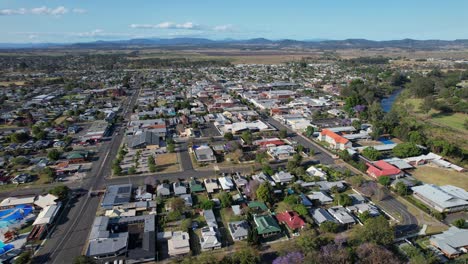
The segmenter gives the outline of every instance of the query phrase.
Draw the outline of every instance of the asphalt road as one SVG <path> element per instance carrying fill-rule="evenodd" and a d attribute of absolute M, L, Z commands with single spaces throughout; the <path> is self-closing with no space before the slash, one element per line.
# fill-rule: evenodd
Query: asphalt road
<path fill-rule="evenodd" d="M 407 209 L 406 206 L 397 200 L 391 195 L 388 195 L 385 199 L 381 201 L 381 206 L 390 211 L 397 212 L 401 215 L 401 220 L 395 228 L 395 233 L 397 237 L 405 236 L 418 231 L 418 222 L 415 216 L 410 213 Z"/>
<path fill-rule="evenodd" d="M 50 263 L 54 264 L 71 263 L 75 257 L 81 255 L 86 242 L 101 198 L 84 195 L 75 202 L 71 204 L 70 210 L 65 210 L 64 214 L 60 215 L 58 226 L 44 244 L 38 251 L 33 259 L 33 263 Z M 124 133 L 115 134 L 109 141 L 102 142 L 97 156 L 100 158 L 93 164 L 90 174 L 92 176 L 84 180 L 80 184 L 79 188 L 91 191 L 105 188 L 106 178 L 110 176 L 112 163 L 116 156 L 124 135 Z M 128 102 L 122 114 L 124 118 L 128 118 L 135 103 L 139 93 L 134 93 Z"/>
<path fill-rule="evenodd" d="M 314 143 L 309 140 L 305 139 L 303 136 L 299 135 L 294 131 L 288 127 L 282 124 L 278 121 L 269 116 L 264 116 L 261 118 L 265 121 L 266 121 L 279 130 L 284 129 L 286 129 L 291 140 L 295 141 L 300 145 L 304 146 L 304 147 L 309 149 L 313 149 L 315 153 L 314 157 L 320 161 L 320 163 L 328 165 L 330 164 L 334 164 L 334 158 L 330 155 L 327 153 L 323 151 Z"/>

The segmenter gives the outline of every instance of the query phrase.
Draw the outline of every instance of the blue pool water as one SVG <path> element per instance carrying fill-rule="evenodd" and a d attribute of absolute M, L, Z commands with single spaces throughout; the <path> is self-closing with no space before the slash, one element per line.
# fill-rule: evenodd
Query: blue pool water
<path fill-rule="evenodd" d="M 14 208 L 10 209 L 1 210 L 0 213 L 0 228 L 7 227 L 12 224 L 16 223 L 22 220 L 33 211 L 33 210 L 32 206 L 28 205 L 19 205 Z"/>
<path fill-rule="evenodd" d="M 395 144 L 392 140 L 388 139 L 378 139 L 378 141 L 382 142 L 384 144 Z"/>

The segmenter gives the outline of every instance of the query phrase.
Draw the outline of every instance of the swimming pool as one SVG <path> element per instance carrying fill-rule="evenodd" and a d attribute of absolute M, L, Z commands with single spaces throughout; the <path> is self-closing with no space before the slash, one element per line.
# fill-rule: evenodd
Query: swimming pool
<path fill-rule="evenodd" d="M 14 208 L 2 210 L 0 212 L 0 228 L 8 227 L 9 225 L 17 223 L 22 220 L 28 215 L 32 213 L 33 209 L 33 207 L 29 205 L 19 205 Z"/>
<path fill-rule="evenodd" d="M 382 142 L 384 144 L 395 144 L 392 140 L 384 138 L 379 138 L 378 141 Z"/>

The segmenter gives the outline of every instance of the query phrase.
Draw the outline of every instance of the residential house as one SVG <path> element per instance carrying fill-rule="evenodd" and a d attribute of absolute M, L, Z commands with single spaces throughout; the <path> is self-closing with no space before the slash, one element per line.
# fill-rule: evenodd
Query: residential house
<path fill-rule="evenodd" d="M 323 223 L 328 221 L 337 223 L 336 222 L 338 221 L 325 209 L 323 208 L 314 208 L 316 209 L 312 209 L 309 211 L 313 219 L 316 224 L 320 225 Z"/>
<path fill-rule="evenodd" d="M 355 220 L 352 215 L 350 215 L 346 209 L 344 207 L 340 206 L 335 206 L 330 208 L 329 207 L 328 211 L 334 218 L 338 220 L 338 222 L 344 225 L 348 225 L 355 224 Z"/>
<path fill-rule="evenodd" d="M 434 235 L 430 237 L 430 243 L 435 247 L 440 250 L 443 254 L 449 258 L 454 258 L 462 254 L 467 252 L 468 246 L 468 230 L 464 229 L 460 229 L 456 227 L 452 226 L 447 230 L 440 234 Z"/>
<path fill-rule="evenodd" d="M 306 171 L 308 175 L 312 176 L 313 177 L 319 177 L 324 180 L 325 180 L 327 176 L 326 172 L 325 172 L 321 169 L 314 166 L 310 166 Z"/>
<path fill-rule="evenodd" d="M 205 189 L 201 183 L 197 180 L 193 179 L 189 182 L 190 191 L 193 193 L 204 192 L 205 190 Z"/>
<path fill-rule="evenodd" d="M 177 232 L 173 232 L 172 236 L 168 241 L 168 250 L 169 256 L 174 257 L 178 256 L 187 255 L 190 253 L 190 238 L 188 232 L 178 231 Z"/>
<path fill-rule="evenodd" d="M 207 178 L 209 179 L 204 179 L 204 182 L 206 189 L 208 193 L 213 193 L 220 189 L 220 188 L 216 179 L 214 178 Z"/>
<path fill-rule="evenodd" d="M 220 184 L 222 189 L 226 191 L 232 190 L 235 186 L 234 187 L 234 183 L 231 177 L 227 176 L 223 177 L 218 178 Z"/>
<path fill-rule="evenodd" d="M 235 181 L 236 186 L 241 187 L 246 186 L 248 184 L 248 180 L 244 177 L 240 175 L 234 175 L 233 177 L 234 183 Z"/>
<path fill-rule="evenodd" d="M 317 192 L 313 192 L 307 195 L 307 198 L 313 202 L 318 202 L 318 204 L 329 204 L 333 202 L 333 198 L 332 198 L 323 192 L 321 191 L 315 191 Z"/>
<path fill-rule="evenodd" d="M 381 160 L 378 161 L 373 163 L 367 163 L 368 168 L 366 172 L 367 172 L 367 174 L 375 179 L 377 179 L 383 176 L 387 176 L 393 178 L 397 178 L 401 176 L 404 174 L 401 170 L 385 161 Z"/>
<path fill-rule="evenodd" d="M 344 150 L 345 149 L 352 147 L 352 142 L 347 139 L 328 129 L 323 129 L 319 134 L 319 139 L 328 143 L 332 149 Z"/>
<path fill-rule="evenodd" d="M 269 211 L 269 210 L 265 203 L 258 201 L 252 201 L 248 203 L 248 207 L 256 211 L 261 212 L 265 212 Z"/>
<path fill-rule="evenodd" d="M 297 212 L 293 211 L 286 211 L 276 215 L 277 220 L 281 223 L 287 225 L 290 230 L 295 231 L 302 229 L 306 224 L 304 220 L 299 216 Z"/>
<path fill-rule="evenodd" d="M 360 203 L 353 205 L 345 207 L 347 208 L 345 209 L 352 213 L 353 213 L 358 216 L 363 213 L 368 212 L 371 217 L 375 217 L 380 215 L 380 213 L 377 207 L 371 204 L 367 203 Z"/>
<path fill-rule="evenodd" d="M 171 194 L 170 185 L 166 183 L 162 183 L 164 184 L 159 184 L 156 189 L 156 192 L 158 196 L 170 196 Z"/>
<path fill-rule="evenodd" d="M 244 220 L 240 221 L 230 222 L 228 224 L 229 231 L 234 242 L 235 241 L 239 241 L 247 239 L 248 233 L 250 228 L 248 223 Z"/>
<path fill-rule="evenodd" d="M 194 146 L 193 145 L 192 150 L 195 156 L 196 161 L 199 163 L 205 164 L 208 163 L 216 163 L 216 158 L 212 149 L 208 146 Z"/>
<path fill-rule="evenodd" d="M 256 229 L 258 234 L 263 237 L 266 237 L 278 234 L 282 231 L 276 220 L 270 215 L 255 215 L 254 217 L 254 221 L 256 225 Z"/>
<path fill-rule="evenodd" d="M 187 194 L 187 188 L 185 183 L 180 181 L 178 181 L 173 183 L 173 190 L 175 195 L 177 196 Z"/>
<path fill-rule="evenodd" d="M 275 173 L 272 177 L 272 179 L 277 183 L 288 183 L 294 180 L 294 176 L 291 173 L 282 171 Z"/>
<path fill-rule="evenodd" d="M 153 194 L 148 191 L 148 186 L 146 185 L 141 185 L 143 186 L 139 186 L 136 191 L 135 198 L 138 201 L 149 201 L 153 200 Z"/>
<path fill-rule="evenodd" d="M 80 152 L 77 151 L 69 153 L 66 157 L 67 161 L 71 164 L 82 163 L 86 162 L 88 158 L 88 153 L 86 152 Z"/>
<path fill-rule="evenodd" d="M 284 160 L 288 159 L 293 156 L 296 152 L 292 146 L 288 145 L 281 145 L 283 146 L 271 147 L 268 150 L 268 154 L 272 157 L 277 160 Z"/>
<path fill-rule="evenodd" d="M 201 250 L 204 251 L 212 250 L 221 248 L 222 245 L 218 238 L 218 234 L 217 229 L 216 227 L 206 226 L 201 229 L 201 236 L 200 238 Z"/>
<path fill-rule="evenodd" d="M 209 209 L 207 210 L 203 210 L 203 215 L 208 226 L 211 227 L 218 227 L 217 221 L 215 216 L 213 210 Z"/>

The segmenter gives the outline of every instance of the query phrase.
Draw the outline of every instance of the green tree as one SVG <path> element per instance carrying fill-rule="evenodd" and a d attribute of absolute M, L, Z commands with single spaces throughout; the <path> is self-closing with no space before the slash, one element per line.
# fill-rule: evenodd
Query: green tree
<path fill-rule="evenodd" d="M 420 103 L 419 110 L 421 110 L 424 114 L 428 114 L 429 112 L 432 108 L 434 104 L 434 98 L 433 100 L 432 96 L 427 96 L 427 98 L 426 96 L 421 104 Z"/>
<path fill-rule="evenodd" d="M 304 133 L 306 135 L 304 136 L 311 137 L 315 131 L 314 127 L 310 126 L 308 126 L 305 131 Z"/>
<path fill-rule="evenodd" d="M 223 192 L 225 191 L 221 192 L 218 198 L 219 198 L 221 205 L 224 208 L 230 207 L 233 201 L 232 196 L 227 192 Z"/>
<path fill-rule="evenodd" d="M 179 211 L 181 214 L 186 211 L 185 210 L 186 206 L 185 207 L 185 202 L 182 198 L 178 197 L 173 197 L 175 198 L 170 199 L 170 204 L 172 212 L 173 211 Z"/>
<path fill-rule="evenodd" d="M 20 156 L 21 157 L 16 157 L 11 160 L 12 163 L 16 165 L 28 165 L 30 161 L 29 160 L 28 158 Z"/>
<path fill-rule="evenodd" d="M 308 215 L 308 211 L 306 207 L 302 204 L 297 204 L 293 206 L 293 210 L 299 214 L 299 215 L 304 217 Z"/>
<path fill-rule="evenodd" d="M 229 141 L 233 140 L 234 139 L 234 135 L 230 132 L 228 132 L 224 134 L 224 138 Z"/>
<path fill-rule="evenodd" d="M 56 175 L 56 171 L 50 167 L 45 167 L 42 171 L 42 173 L 46 175 L 50 181 L 54 180 Z"/>
<path fill-rule="evenodd" d="M 324 221 L 320 226 L 320 230 L 323 232 L 333 233 L 337 233 L 339 229 L 339 224 L 331 221 Z"/>
<path fill-rule="evenodd" d="M 364 223 L 369 219 L 372 217 L 369 211 L 364 211 L 364 212 L 359 214 L 359 219 Z"/>
<path fill-rule="evenodd" d="M 256 153 L 255 160 L 258 163 L 263 164 L 268 162 L 268 155 L 266 151 L 260 151 Z"/>
<path fill-rule="evenodd" d="M 247 239 L 248 244 L 252 246 L 258 246 L 260 243 L 258 233 L 256 228 L 252 228 L 248 230 L 248 234 Z"/>
<path fill-rule="evenodd" d="M 55 161 L 59 159 L 61 155 L 61 152 L 56 149 L 51 149 L 48 153 L 47 155 L 48 159 L 53 160 Z"/>
<path fill-rule="evenodd" d="M 363 227 L 362 227 L 356 231 L 356 237 L 363 242 L 369 242 L 384 246 L 387 246 L 392 244 L 394 240 L 394 232 L 393 227 L 391 227 L 388 221 L 382 215 L 377 217 L 368 219 L 365 223 Z"/>
<path fill-rule="evenodd" d="M 272 176 L 274 173 L 274 171 L 272 167 L 266 164 L 262 166 L 262 172 L 270 176 Z"/>
<path fill-rule="evenodd" d="M 122 170 L 121 166 L 117 163 L 118 164 L 115 164 L 112 166 L 113 174 L 118 176 L 122 174 Z"/>
<path fill-rule="evenodd" d="M 389 186 L 391 181 L 391 178 L 387 176 L 382 176 L 378 178 L 378 181 L 381 185 L 385 186 Z"/>
<path fill-rule="evenodd" d="M 398 145 L 394 147 L 392 151 L 394 155 L 400 158 L 404 158 L 408 157 L 417 156 L 421 154 L 422 152 L 420 148 L 414 143 L 410 142 L 406 142 L 404 143 L 398 144 Z"/>
<path fill-rule="evenodd" d="M 260 258 L 257 253 L 254 249 L 250 247 L 247 247 L 235 252 L 228 255 L 222 259 L 221 263 L 232 264 L 255 264 L 260 263 Z"/>
<path fill-rule="evenodd" d="M 381 154 L 379 151 L 372 147 L 367 147 L 362 151 L 362 155 L 367 158 L 374 161 L 380 159 L 382 155 Z"/>
<path fill-rule="evenodd" d="M 338 194 L 337 193 L 334 197 L 334 203 L 337 205 L 345 206 L 349 206 L 352 205 L 352 200 L 350 196 L 346 194 L 342 193 Z"/>
<path fill-rule="evenodd" d="M 253 141 L 253 137 L 251 132 L 249 131 L 244 131 L 241 135 L 241 137 L 245 143 L 245 144 L 250 145 L 251 145 Z"/>
<path fill-rule="evenodd" d="M 92 258 L 88 256 L 78 256 L 74 258 L 73 263 L 74 264 L 94 264 L 96 263 L 93 258 Z"/>
<path fill-rule="evenodd" d="M 23 143 L 29 140 L 29 136 L 28 134 L 23 132 L 18 132 L 20 133 L 14 133 L 10 135 L 10 141 L 13 143 Z"/>
<path fill-rule="evenodd" d="M 263 182 L 258 188 L 256 192 L 256 196 L 259 200 L 264 202 L 266 203 L 270 203 L 270 205 L 273 201 L 272 191 L 273 193 L 273 191 L 271 186 L 269 182 Z"/>
<path fill-rule="evenodd" d="M 137 171 L 136 170 L 135 166 L 131 166 L 128 170 L 128 174 L 133 175 L 134 173 L 135 175 Z"/>
<path fill-rule="evenodd" d="M 462 218 L 458 219 L 453 222 L 453 225 L 459 228 L 464 228 L 466 224 L 466 220 Z"/>
<path fill-rule="evenodd" d="M 286 129 L 281 129 L 279 132 L 279 137 L 281 138 L 285 138 L 289 135 L 288 134 Z"/>
<path fill-rule="evenodd" d="M 283 203 L 284 202 L 289 205 L 294 205 L 299 203 L 300 199 L 298 195 L 292 194 L 293 195 L 288 195 L 283 199 Z"/>
<path fill-rule="evenodd" d="M 152 173 L 156 172 L 156 166 L 155 157 L 151 155 L 150 157 L 149 155 L 147 162 L 148 160 L 148 167 L 150 172 Z"/>
<path fill-rule="evenodd" d="M 192 225 L 192 221 L 191 218 L 186 218 L 188 219 L 185 219 L 181 222 L 180 227 L 182 231 L 187 232 Z"/>
<path fill-rule="evenodd" d="M 361 127 L 362 123 L 360 120 L 356 119 L 352 121 L 352 125 L 355 129 L 359 131 L 360 129 L 361 131 Z"/>
<path fill-rule="evenodd" d="M 14 260 L 14 264 L 26 264 L 30 263 L 31 259 L 31 252 L 29 251 L 24 251 Z"/>
<path fill-rule="evenodd" d="M 58 197 L 61 200 L 63 200 L 69 196 L 70 190 L 67 186 L 63 185 L 59 185 L 49 190 L 49 193 L 53 195 Z"/>
<path fill-rule="evenodd" d="M 206 210 L 213 209 L 215 205 L 215 202 L 211 200 L 207 199 L 200 201 L 200 208 L 204 210 Z"/>
<path fill-rule="evenodd" d="M 397 193 L 402 196 L 405 195 L 409 194 L 408 193 L 407 186 L 402 182 L 400 181 L 396 183 L 395 188 L 396 193 Z"/>
<path fill-rule="evenodd" d="M 173 153 L 175 150 L 175 144 L 173 142 L 169 142 L 168 144 L 167 142 L 167 146 L 166 148 L 168 152 Z"/>

